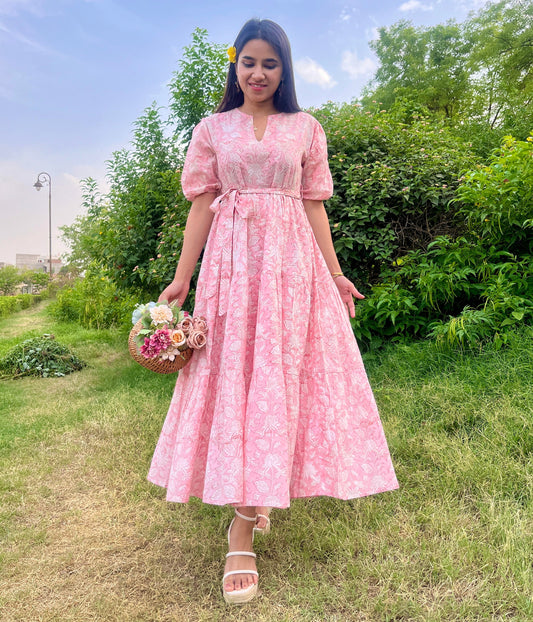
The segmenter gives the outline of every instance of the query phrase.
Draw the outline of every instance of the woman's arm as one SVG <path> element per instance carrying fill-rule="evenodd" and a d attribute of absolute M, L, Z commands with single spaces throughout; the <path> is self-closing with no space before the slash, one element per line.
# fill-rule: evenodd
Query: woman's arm
<path fill-rule="evenodd" d="M 328 217 L 322 201 L 304 199 L 303 202 L 306 213 L 317 242 L 330 272 L 335 273 L 342 272 L 334 247 L 331 234 Z M 355 308 L 353 297 L 360 299 L 365 298 L 345 276 L 339 276 L 334 279 L 341 295 L 342 300 L 346 305 L 351 317 L 355 317 Z"/>
<path fill-rule="evenodd" d="M 173 281 L 160 295 L 159 301 L 165 300 L 171 302 L 175 300 L 180 307 L 184 302 L 189 290 L 191 278 L 202 250 L 206 242 L 214 215 L 209 207 L 217 195 L 213 193 L 206 193 L 196 197 L 192 203 L 185 227 L 182 249 Z"/>

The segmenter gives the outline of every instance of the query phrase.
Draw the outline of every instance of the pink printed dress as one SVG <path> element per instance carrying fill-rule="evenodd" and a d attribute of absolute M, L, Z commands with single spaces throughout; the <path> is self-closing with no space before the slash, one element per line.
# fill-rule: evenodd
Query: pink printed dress
<path fill-rule="evenodd" d="M 262 141 L 255 140 L 252 117 L 236 109 L 204 119 L 195 129 L 182 174 L 183 191 L 190 201 L 202 193 L 215 192 L 218 196 L 210 207 L 215 214 L 204 253 L 196 294 L 195 315 L 206 316 L 209 328 L 207 344 L 179 374 L 175 391 L 150 468 L 148 480 L 167 489 L 167 500 L 185 503 L 192 495 L 210 504 L 248 506 L 288 507 L 292 498 L 326 495 L 343 499 L 355 498 L 398 488 L 382 426 L 345 307 L 318 246 L 304 210 L 302 199 L 324 200 L 332 195 L 332 181 L 328 165 L 325 135 L 319 123 L 305 112 L 270 115 Z"/>

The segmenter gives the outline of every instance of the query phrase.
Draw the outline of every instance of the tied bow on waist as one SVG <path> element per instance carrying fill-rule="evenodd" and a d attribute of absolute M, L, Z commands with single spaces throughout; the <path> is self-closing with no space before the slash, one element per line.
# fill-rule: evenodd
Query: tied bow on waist
<path fill-rule="evenodd" d="M 253 216 L 253 202 L 249 200 L 240 201 L 239 196 L 244 195 L 278 195 L 298 199 L 302 197 L 288 190 L 275 188 L 240 189 L 230 188 L 212 202 L 210 208 L 218 218 L 218 239 L 213 251 L 212 263 L 218 264 L 211 279 L 218 271 L 220 275 L 218 291 L 219 297 L 219 315 L 227 314 L 230 284 L 234 270 L 234 263 L 237 253 L 234 248 L 235 239 L 234 230 L 236 213 L 242 220 Z M 207 283 L 208 287 L 216 285 Z"/>

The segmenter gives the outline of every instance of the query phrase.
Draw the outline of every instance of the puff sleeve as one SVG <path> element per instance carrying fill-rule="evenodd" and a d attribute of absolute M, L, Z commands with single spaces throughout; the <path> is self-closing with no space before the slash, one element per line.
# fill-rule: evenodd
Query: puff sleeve
<path fill-rule="evenodd" d="M 328 161 L 327 142 L 324 130 L 318 121 L 313 118 L 311 141 L 306 153 L 303 163 L 302 182 L 302 198 L 312 200 L 325 200 L 331 197 L 333 193 L 333 183 Z"/>
<path fill-rule="evenodd" d="M 205 118 L 194 128 L 191 140 L 187 152 L 181 178 L 182 189 L 185 196 L 191 202 L 198 196 L 205 193 L 212 192 L 216 193 L 220 190 L 221 186 L 218 176 L 217 159 L 212 143 L 210 134 Z"/>

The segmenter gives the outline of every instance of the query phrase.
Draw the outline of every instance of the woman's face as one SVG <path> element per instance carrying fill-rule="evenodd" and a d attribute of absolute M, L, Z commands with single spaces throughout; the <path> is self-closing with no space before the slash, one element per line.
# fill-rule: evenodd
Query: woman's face
<path fill-rule="evenodd" d="M 245 103 L 264 103 L 272 100 L 281 80 L 283 69 L 281 59 L 269 43 L 260 39 L 252 39 L 243 47 L 238 58 L 236 69 L 238 82 L 244 96 Z"/>

